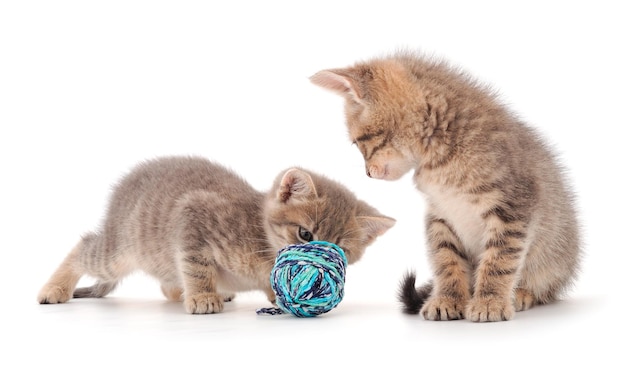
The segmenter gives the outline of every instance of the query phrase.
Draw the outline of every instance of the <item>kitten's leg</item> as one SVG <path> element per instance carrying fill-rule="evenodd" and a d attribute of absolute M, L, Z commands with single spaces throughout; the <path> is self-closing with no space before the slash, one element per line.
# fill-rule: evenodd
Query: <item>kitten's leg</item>
<path fill-rule="evenodd" d="M 215 195 L 198 191 L 191 194 L 178 204 L 176 231 L 172 242 L 178 247 L 179 266 L 183 283 L 184 294 L 183 295 L 185 308 L 188 313 L 197 314 L 218 313 L 224 310 L 224 297 L 217 292 L 218 266 L 215 261 L 214 252 L 220 252 L 222 246 L 211 244 L 212 240 L 219 239 L 219 235 L 212 234 L 213 228 L 219 229 L 219 220 L 215 214 L 207 211 L 223 200 Z"/>
<path fill-rule="evenodd" d="M 163 284 L 161 286 L 161 290 L 164 295 L 167 299 L 171 301 L 180 302 L 184 301 L 183 296 L 183 291 L 181 287 L 175 286 L 167 286 Z M 232 301 L 235 297 L 235 293 L 230 293 L 228 294 L 223 294 L 223 301 L 228 302 Z"/>
<path fill-rule="evenodd" d="M 276 296 L 274 291 L 270 288 L 264 290 L 265 293 L 269 302 L 275 305 L 276 303 Z"/>
<path fill-rule="evenodd" d="M 180 264 L 183 275 L 184 291 L 184 305 L 187 312 L 193 314 L 197 314 L 218 313 L 223 311 L 223 304 L 224 298 L 216 290 L 217 269 L 215 263 L 199 255 L 191 253 L 184 256 Z"/>
<path fill-rule="evenodd" d="M 477 268 L 474 295 L 467 308 L 466 313 L 467 319 L 477 322 L 510 320 L 514 316 L 515 308 L 513 302 L 515 298 L 514 291 L 517 281 L 517 276 L 523 261 L 526 250 L 524 243 L 526 236 L 524 224 L 500 208 L 494 210 L 488 211 L 483 216 L 490 234 L 483 253 L 480 263 Z M 520 290 L 519 297 L 525 300 L 527 296 Z"/>
<path fill-rule="evenodd" d="M 133 268 L 125 262 L 126 257 L 121 255 L 112 241 L 107 240 L 106 236 L 93 233 L 89 233 L 82 238 L 53 274 L 45 286 L 41 290 L 38 296 L 38 301 L 43 304 L 50 304 L 67 302 L 71 297 L 102 297 L 111 292 L 117 285 L 119 280 Z M 98 279 L 97 283 L 93 286 L 76 289 L 76 286 L 83 275 L 89 275 Z"/>
<path fill-rule="evenodd" d="M 465 306 L 470 297 L 470 289 L 471 267 L 469 262 L 460 249 L 461 242 L 445 220 L 429 215 L 427 219 L 427 228 L 431 261 L 434 268 L 434 287 L 432 296 L 425 302 L 420 313 L 428 320 L 448 320 L 463 319 Z"/>
<path fill-rule="evenodd" d="M 37 299 L 40 304 L 50 304 L 65 303 L 70 299 L 77 284 L 84 273 L 84 271 L 80 264 L 80 255 L 84 246 L 85 239 L 81 239 L 81 241 L 73 248 L 40 291 Z"/>
<path fill-rule="evenodd" d="M 164 295 L 168 300 L 173 301 L 179 302 L 183 301 L 183 292 L 182 288 L 181 288 L 177 286 L 170 286 L 163 284 L 161 286 L 161 290 Z"/>
<path fill-rule="evenodd" d="M 517 288 L 515 291 L 515 298 L 514 303 L 515 311 L 522 311 L 527 310 L 534 306 L 536 302 L 536 298 L 529 290 L 522 288 Z"/>

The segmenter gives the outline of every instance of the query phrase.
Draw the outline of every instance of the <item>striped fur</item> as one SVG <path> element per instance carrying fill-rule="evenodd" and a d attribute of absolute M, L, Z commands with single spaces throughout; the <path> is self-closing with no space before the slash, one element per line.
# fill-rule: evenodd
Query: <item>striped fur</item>
<path fill-rule="evenodd" d="M 502 104 L 494 93 L 458 69 L 442 61 L 405 51 L 355 64 L 347 68 L 322 70 L 311 77 L 312 82 L 344 96 L 347 128 L 351 139 L 364 156 L 366 175 L 376 179 L 397 180 L 413 169 L 414 182 L 427 201 L 426 234 L 433 275 L 433 282 L 413 292 L 414 274 L 408 274 L 401 286 L 401 298 L 406 312 L 422 314 L 427 320 L 469 319 L 473 321 L 498 321 L 511 319 L 516 311 L 525 310 L 536 304 L 549 303 L 559 298 L 571 286 L 579 271 L 581 249 L 574 197 L 557 158 L 535 129 L 522 122 Z"/>
<path fill-rule="evenodd" d="M 37 296 L 40 304 L 64 303 L 73 297 L 103 297 L 112 292 L 121 280 L 135 270 L 142 270 L 160 281 L 163 294 L 170 300 L 183 301 L 187 312 L 198 314 L 222 312 L 224 301 L 230 301 L 236 292 L 250 290 L 263 290 L 270 301 L 276 300 L 270 284 L 270 274 L 278 250 L 290 244 L 315 240 L 323 240 L 341 245 L 350 264 L 360 259 L 367 247 L 394 225 L 395 220 L 382 215 L 339 183 L 300 168 L 290 168 L 279 175 L 268 193 L 258 192 L 236 174 L 219 165 L 198 157 L 165 157 L 140 164 L 118 184 L 111 198 L 107 214 L 100 230 L 85 235 L 57 269 Z M 88 275 L 98 280 L 94 286 L 75 288 L 83 275 Z"/>

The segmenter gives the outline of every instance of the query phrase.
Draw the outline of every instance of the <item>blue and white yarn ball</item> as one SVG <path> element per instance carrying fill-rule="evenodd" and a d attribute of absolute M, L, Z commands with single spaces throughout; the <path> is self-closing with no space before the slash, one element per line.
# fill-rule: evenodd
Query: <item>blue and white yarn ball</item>
<path fill-rule="evenodd" d="M 298 317 L 314 317 L 328 312 L 333 309 L 340 303 L 344 296 L 345 270 L 347 263 L 347 259 L 343 250 L 333 243 L 322 241 L 312 241 L 308 243 L 289 245 L 279 251 L 270 278 L 271 285 L 276 295 L 276 303 L 280 309 L 272 308 L 257 309 L 257 314 L 268 314 L 272 315 L 286 313 L 290 313 Z"/>

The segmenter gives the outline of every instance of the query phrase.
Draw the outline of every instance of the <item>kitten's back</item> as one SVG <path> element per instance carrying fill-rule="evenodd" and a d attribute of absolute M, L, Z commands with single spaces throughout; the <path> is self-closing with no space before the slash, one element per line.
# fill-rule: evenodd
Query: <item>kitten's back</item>
<path fill-rule="evenodd" d="M 139 164 L 116 186 L 111 199 L 106 221 L 108 226 L 123 227 L 129 222 L 135 227 L 139 227 L 145 238 L 162 238 L 166 236 L 163 232 L 167 230 L 162 227 L 155 227 L 151 225 L 167 223 L 170 212 L 183 194 L 198 191 L 206 191 L 228 199 L 241 198 L 247 198 L 258 203 L 263 195 L 252 188 L 243 178 L 233 171 L 222 165 L 198 156 L 171 156 L 146 161 Z"/>

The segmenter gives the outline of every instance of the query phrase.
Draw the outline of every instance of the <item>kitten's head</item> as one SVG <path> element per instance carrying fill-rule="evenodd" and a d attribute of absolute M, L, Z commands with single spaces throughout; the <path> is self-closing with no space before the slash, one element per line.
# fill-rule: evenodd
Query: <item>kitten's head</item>
<path fill-rule="evenodd" d="M 345 108 L 346 122 L 350 139 L 359 149 L 365 161 L 367 175 L 375 179 L 395 180 L 400 178 L 417 166 L 417 156 L 411 151 L 416 138 L 408 136 L 413 131 L 402 127 L 424 119 L 414 116 L 421 113 L 410 109 L 422 103 L 414 85 L 408 82 L 407 73 L 403 65 L 393 59 L 382 59 L 354 65 L 350 68 L 322 70 L 310 78 L 313 83 L 339 94 L 345 98 Z"/>
<path fill-rule="evenodd" d="M 395 224 L 395 220 L 381 214 L 371 206 L 359 199 L 344 186 L 323 176 L 298 168 L 290 168 L 278 176 L 266 199 L 265 218 L 268 241 L 278 250 L 291 244 L 304 243 L 315 240 L 321 240 L 337 244 L 344 250 L 349 263 L 354 263 L 362 257 L 367 246 L 371 245 L 377 237 L 382 235 Z"/>

